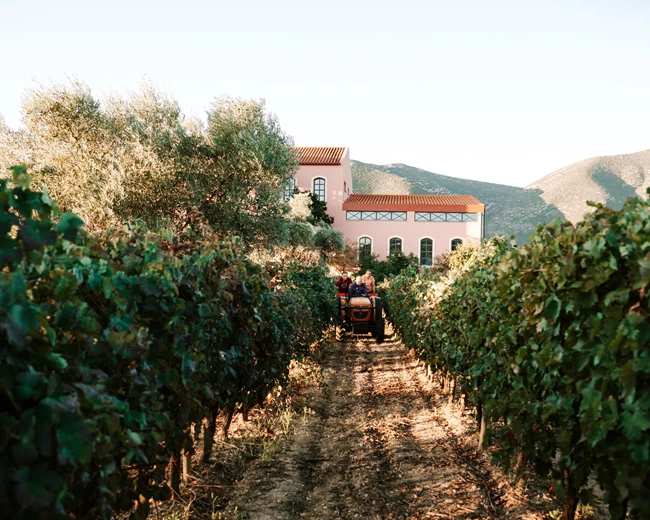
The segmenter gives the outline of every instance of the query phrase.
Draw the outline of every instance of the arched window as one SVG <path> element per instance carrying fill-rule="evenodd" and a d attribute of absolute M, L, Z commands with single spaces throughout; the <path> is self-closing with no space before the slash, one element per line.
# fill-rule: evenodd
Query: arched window
<path fill-rule="evenodd" d="M 433 240 L 429 238 L 424 238 L 420 240 L 420 266 L 433 266 Z"/>
<path fill-rule="evenodd" d="M 313 191 L 317 196 L 319 200 L 325 202 L 326 192 L 326 182 L 324 178 L 315 178 L 313 181 Z"/>
<path fill-rule="evenodd" d="M 459 238 L 456 238 L 451 240 L 451 251 L 452 251 L 456 250 L 459 246 L 463 244 L 463 240 Z"/>
<path fill-rule="evenodd" d="M 389 240 L 389 255 L 397 253 L 402 253 L 402 239 L 398 237 L 394 237 Z"/>
<path fill-rule="evenodd" d="M 360 259 L 369 258 L 372 253 L 372 239 L 368 237 L 361 237 L 359 240 L 359 255 Z"/>
<path fill-rule="evenodd" d="M 285 186 L 284 193 L 284 200 L 285 202 L 289 200 L 294 194 L 296 186 L 296 179 L 294 178 L 290 178 L 287 182 Z"/>

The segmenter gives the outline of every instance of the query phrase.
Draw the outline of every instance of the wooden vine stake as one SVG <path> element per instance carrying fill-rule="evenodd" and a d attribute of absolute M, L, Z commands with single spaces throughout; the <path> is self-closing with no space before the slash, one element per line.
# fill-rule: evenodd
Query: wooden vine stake
<path fill-rule="evenodd" d="M 181 456 L 182 462 L 182 476 L 183 482 L 186 486 L 188 484 L 189 476 L 191 469 L 191 455 L 184 449 Z"/>
<path fill-rule="evenodd" d="M 452 404 L 454 400 L 455 396 L 456 389 L 457 379 L 455 376 L 452 380 L 451 387 L 448 400 L 448 404 Z"/>
<path fill-rule="evenodd" d="M 184 485 L 187 485 L 189 477 L 189 473 L 191 472 L 191 459 L 193 451 L 193 426 L 190 426 L 186 431 L 187 438 L 186 443 L 189 443 L 189 446 L 186 444 L 180 453 L 180 457 L 182 476 L 182 481 Z"/>
<path fill-rule="evenodd" d="M 478 449 L 483 449 L 483 445 L 487 428 L 485 416 L 481 415 L 480 425 L 480 429 L 478 443 Z"/>

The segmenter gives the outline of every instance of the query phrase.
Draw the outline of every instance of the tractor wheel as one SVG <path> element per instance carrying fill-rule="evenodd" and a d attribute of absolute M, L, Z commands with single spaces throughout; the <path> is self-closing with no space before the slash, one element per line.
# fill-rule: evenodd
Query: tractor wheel
<path fill-rule="evenodd" d="M 378 320 L 383 318 L 382 305 L 382 301 L 380 297 L 376 297 L 375 300 L 375 311 L 374 320 Z"/>
<path fill-rule="evenodd" d="M 380 297 L 375 297 L 374 300 L 375 309 L 373 318 L 374 322 L 371 332 L 372 337 L 376 339 L 378 343 L 384 342 L 384 329 L 382 307 L 382 301 Z"/>
<path fill-rule="evenodd" d="M 377 343 L 383 343 L 385 338 L 385 325 L 383 317 L 376 321 L 376 330 L 375 335 Z"/>
<path fill-rule="evenodd" d="M 336 300 L 336 316 L 335 321 L 336 341 L 341 342 L 344 334 L 343 323 L 342 310 L 342 306 L 341 297 L 337 295 Z"/>

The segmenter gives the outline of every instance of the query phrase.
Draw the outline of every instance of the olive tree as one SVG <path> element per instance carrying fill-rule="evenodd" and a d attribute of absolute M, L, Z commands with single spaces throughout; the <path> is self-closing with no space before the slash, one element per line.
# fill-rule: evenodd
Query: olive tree
<path fill-rule="evenodd" d="M 138 219 L 153 229 L 170 228 L 181 230 L 187 225 L 192 214 L 199 211 L 214 229 L 223 235 L 241 237 L 245 244 L 272 244 L 286 237 L 288 207 L 281 199 L 282 188 L 297 170 L 298 160 L 290 138 L 282 130 L 276 117 L 267 112 L 264 101 L 218 97 L 207 111 L 207 121 L 186 119 L 177 102 L 146 84 L 126 98 L 114 94 L 99 101 L 84 83 L 75 80 L 68 85 L 55 85 L 27 91 L 23 105 L 23 130 L 12 130 L 0 119 L 0 166 L 5 173 L 12 164 L 29 164 L 36 186 L 46 187 L 64 211 L 73 211 L 82 217 L 92 232 Z"/>
<path fill-rule="evenodd" d="M 292 141 L 281 129 L 276 117 L 266 112 L 264 102 L 226 98 L 217 98 L 209 110 L 206 143 L 202 150 L 213 174 L 196 192 L 195 200 L 200 210 L 217 229 L 226 229 L 240 236 L 258 240 L 267 239 L 278 240 L 279 231 L 284 224 L 283 215 L 289 210 L 280 195 L 288 180 L 295 176 L 299 163 Z"/>
<path fill-rule="evenodd" d="M 106 114 L 98 100 L 93 97 L 88 86 L 74 80 L 69 86 L 54 86 L 31 90 L 26 93 L 22 108 L 22 119 L 24 127 L 21 131 L 13 132 L 6 128 L 2 130 L 2 156 L 13 160 L 19 148 L 20 162 L 29 164 L 36 186 L 47 188 L 51 196 L 57 200 L 63 210 L 75 212 L 82 217 L 91 231 L 119 223 L 119 217 L 115 215 L 113 206 L 122 189 L 121 182 L 123 172 L 121 158 L 127 145 L 123 128 Z M 4 161 L 3 171 L 11 165 Z"/>

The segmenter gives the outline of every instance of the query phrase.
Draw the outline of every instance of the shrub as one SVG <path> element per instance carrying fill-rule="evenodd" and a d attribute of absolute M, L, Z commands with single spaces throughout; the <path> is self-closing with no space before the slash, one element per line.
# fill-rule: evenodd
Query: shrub
<path fill-rule="evenodd" d="M 321 250 L 324 255 L 327 256 L 334 254 L 341 253 L 345 250 L 345 240 L 342 231 L 329 227 L 320 227 L 316 232 L 314 236 L 314 245 Z"/>

